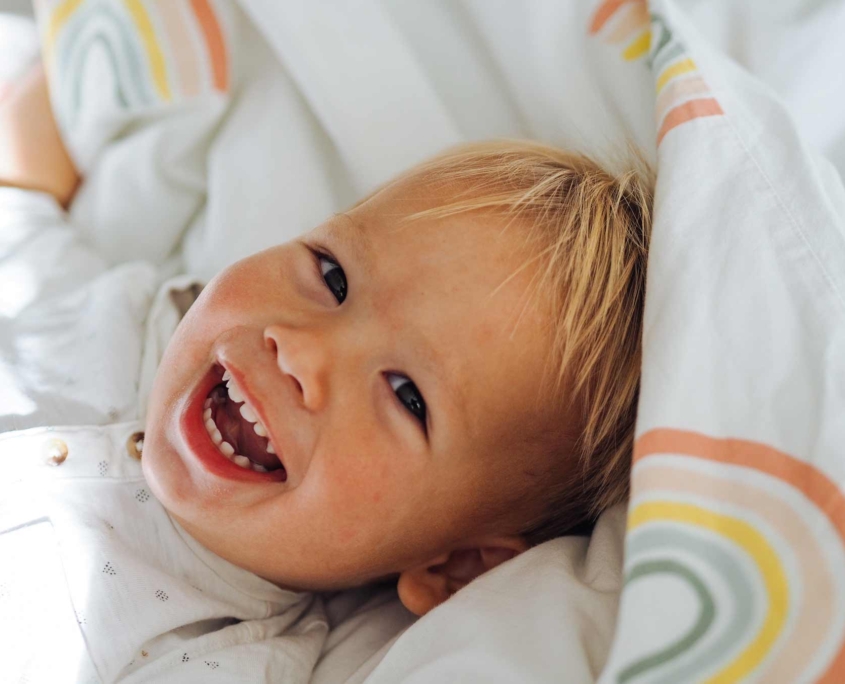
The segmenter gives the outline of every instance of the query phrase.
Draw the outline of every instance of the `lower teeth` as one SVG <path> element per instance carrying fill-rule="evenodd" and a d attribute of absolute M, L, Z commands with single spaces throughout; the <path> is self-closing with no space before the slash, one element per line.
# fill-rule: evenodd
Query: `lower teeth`
<path fill-rule="evenodd" d="M 265 473 L 269 471 L 259 464 L 253 462 L 245 456 L 235 453 L 234 447 L 227 442 L 223 441 L 220 433 L 210 416 L 211 399 L 207 399 L 204 405 L 204 410 L 203 417 L 207 432 L 220 453 L 225 457 L 240 467 L 247 470 L 251 469 L 257 472 Z"/>

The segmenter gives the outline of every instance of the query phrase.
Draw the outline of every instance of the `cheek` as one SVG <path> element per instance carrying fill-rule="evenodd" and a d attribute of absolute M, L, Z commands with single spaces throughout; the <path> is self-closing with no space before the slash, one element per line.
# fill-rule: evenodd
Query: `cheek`
<path fill-rule="evenodd" d="M 385 458 L 380 458 L 372 450 L 367 453 L 346 453 L 343 458 L 343 462 L 335 468 L 329 467 L 322 478 L 326 491 L 326 497 L 333 505 L 338 507 L 338 513 L 344 512 L 349 519 L 353 520 L 373 513 L 373 506 L 389 502 L 388 493 L 399 488 L 401 479 L 396 471 L 391 469 Z"/>
<path fill-rule="evenodd" d="M 249 318 L 251 313 L 256 307 L 260 309 L 268 294 L 278 295 L 289 290 L 289 279 L 280 275 L 291 271 L 286 249 L 279 247 L 239 261 L 221 272 L 206 285 L 196 302 L 187 312 L 185 320 L 190 321 L 195 333 L 201 335 L 213 334 L 218 331 L 238 324 L 243 317 Z"/>
<path fill-rule="evenodd" d="M 346 439 L 347 444 L 332 454 L 322 452 L 326 456 L 311 465 L 318 470 L 308 473 L 303 484 L 306 488 L 318 515 L 331 522 L 332 534 L 341 546 L 364 544 L 369 545 L 381 543 L 395 519 L 401 516 L 401 502 L 411 496 L 408 473 L 398 466 L 395 453 L 375 440 L 369 440 L 368 446 L 357 448 Z"/>
<path fill-rule="evenodd" d="M 195 374 L 206 370 L 211 358 L 211 352 L 214 342 L 232 328 L 249 324 L 254 315 L 252 303 L 255 299 L 254 293 L 262 291 L 262 285 L 256 275 L 267 269 L 260 263 L 253 263 L 254 259 L 247 259 L 234 265 L 213 279 L 204 289 L 200 296 L 187 312 L 178 326 L 166 349 L 157 372 L 150 399 L 150 413 L 166 413 L 168 402 L 179 394 L 185 384 L 195 379 Z"/>
<path fill-rule="evenodd" d="M 343 467 L 329 472 L 333 486 L 340 492 L 358 492 L 367 493 L 367 498 L 379 501 L 382 497 L 382 491 L 389 488 L 395 479 L 400 476 L 399 467 L 377 446 L 372 446 L 353 451 L 347 450 L 343 458 Z"/>

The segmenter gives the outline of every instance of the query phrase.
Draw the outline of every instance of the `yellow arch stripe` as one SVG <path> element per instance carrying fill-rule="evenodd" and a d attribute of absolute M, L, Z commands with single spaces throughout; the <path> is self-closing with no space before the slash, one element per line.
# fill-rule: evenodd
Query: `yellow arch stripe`
<path fill-rule="evenodd" d="M 735 542 L 753 558 L 762 576 L 768 598 L 768 608 L 763 624 L 752 642 L 728 665 L 708 680 L 706 684 L 726 684 L 740 681 L 757 667 L 768 653 L 783 628 L 789 608 L 789 587 L 785 572 L 775 551 L 760 532 L 746 522 L 693 505 L 666 501 L 653 501 L 640 504 L 630 513 L 628 525 L 629 531 L 653 521 L 673 521 L 706 528 Z"/>
<path fill-rule="evenodd" d="M 44 53 L 43 57 L 43 61 L 49 71 L 51 70 L 52 62 L 52 52 L 56 38 L 62 27 L 73 13 L 77 10 L 84 0 L 64 0 L 52 11 L 47 27 L 47 33 L 43 48 Z"/>
<path fill-rule="evenodd" d="M 651 31 L 647 30 L 627 46 L 623 53 L 624 60 L 633 61 L 648 53 L 650 47 Z"/>
<path fill-rule="evenodd" d="M 698 68 L 697 67 L 693 60 L 688 58 L 673 64 L 664 70 L 657 81 L 656 88 L 658 94 L 666 83 L 673 78 L 682 74 L 694 71 Z"/>
<path fill-rule="evenodd" d="M 123 0 L 137 28 L 147 54 L 154 83 L 159 94 L 163 100 L 168 101 L 172 98 L 167 81 L 166 66 L 165 59 L 157 41 L 152 23 L 146 10 L 140 0 Z"/>

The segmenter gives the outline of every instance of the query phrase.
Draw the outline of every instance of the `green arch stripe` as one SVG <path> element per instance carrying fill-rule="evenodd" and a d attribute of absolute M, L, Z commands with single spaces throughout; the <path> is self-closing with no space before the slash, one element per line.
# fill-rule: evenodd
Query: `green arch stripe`
<path fill-rule="evenodd" d="M 671 41 L 673 36 L 668 26 L 661 16 L 652 12 L 650 15 L 650 22 L 652 26 L 651 31 L 652 41 L 655 33 L 653 26 L 658 24 L 661 28 L 659 40 L 656 45 L 653 45 L 651 51 L 651 55 L 655 58 L 666 45 Z"/>
<path fill-rule="evenodd" d="M 651 66 L 656 77 L 658 77 L 665 67 L 677 57 L 685 54 L 685 50 L 682 44 L 676 42 L 663 50 L 659 55 L 656 55 Z"/>
<path fill-rule="evenodd" d="M 732 653 L 753 634 L 753 609 L 755 600 L 752 581 L 736 557 L 712 539 L 665 526 L 661 529 L 649 528 L 634 533 L 629 540 L 628 553 L 634 558 L 643 553 L 664 549 L 669 545 L 682 549 L 713 567 L 731 590 L 731 601 L 736 608 L 728 624 L 714 640 L 691 659 L 672 667 L 663 668 L 659 675 L 649 680 L 653 684 L 676 684 L 680 682 L 694 681 L 715 664 L 723 660 Z M 652 666 L 663 665 L 668 659 Z"/>
<path fill-rule="evenodd" d="M 112 48 L 109 55 L 115 67 L 116 78 L 121 84 L 121 89 L 125 100 L 131 89 L 138 103 L 148 104 L 154 100 L 149 90 L 143 61 L 138 53 L 139 45 L 116 11 L 104 3 L 97 3 L 87 10 L 79 11 L 75 13 L 58 38 L 56 54 L 54 58 L 57 65 L 64 63 L 70 65 L 73 83 L 71 92 L 75 93 L 80 87 L 77 82 L 82 77 L 84 60 L 88 53 L 87 46 L 79 46 L 82 30 L 92 18 L 98 15 L 104 16 L 110 26 L 113 26 L 119 38 L 110 37 L 108 41 Z M 128 74 L 124 74 L 117 59 L 118 51 L 123 54 Z M 81 57 L 74 58 L 73 51 L 81 51 Z M 105 32 L 99 31 L 96 36 L 105 36 Z"/>
<path fill-rule="evenodd" d="M 660 37 L 658 42 L 650 52 L 647 62 L 652 69 L 655 76 L 659 76 L 665 65 L 678 56 L 685 53 L 684 47 L 673 34 L 668 25 L 660 15 L 652 13 L 650 19 L 652 25 L 660 25 Z M 655 31 L 652 27 L 652 37 Z"/>
<path fill-rule="evenodd" d="M 74 77 L 73 90 L 73 97 L 71 113 L 71 126 L 75 125 L 77 116 L 81 105 L 81 97 L 82 82 L 81 75 L 84 71 L 88 56 L 92 48 L 100 43 L 108 56 L 115 79 L 115 89 L 118 100 L 123 109 L 129 105 L 124 93 L 116 57 L 113 48 L 106 35 L 101 32 L 96 35 L 83 46 L 82 51 Z"/>
<path fill-rule="evenodd" d="M 657 666 L 669 661 L 687 650 L 705 634 L 715 618 L 715 604 L 705 584 L 689 569 L 677 561 L 665 559 L 642 562 L 634 566 L 625 578 L 625 585 L 629 584 L 641 578 L 656 574 L 674 574 L 687 582 L 698 596 L 702 608 L 695 624 L 679 639 L 665 648 L 634 662 L 619 673 L 617 681 L 622 684 Z"/>

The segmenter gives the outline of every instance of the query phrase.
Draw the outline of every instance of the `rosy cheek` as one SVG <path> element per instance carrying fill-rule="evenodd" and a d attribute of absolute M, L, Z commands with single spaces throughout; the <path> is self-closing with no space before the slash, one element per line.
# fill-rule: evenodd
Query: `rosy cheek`
<path fill-rule="evenodd" d="M 374 477 L 370 469 L 362 463 L 342 474 L 335 472 L 335 480 L 326 492 L 326 506 L 322 513 L 332 519 L 337 541 L 343 545 L 367 538 L 373 534 L 378 528 L 384 512 L 385 490 L 378 477 Z"/>
<path fill-rule="evenodd" d="M 357 526 L 349 526 L 338 531 L 339 542 L 344 545 L 350 544 L 357 537 L 360 530 Z"/>

